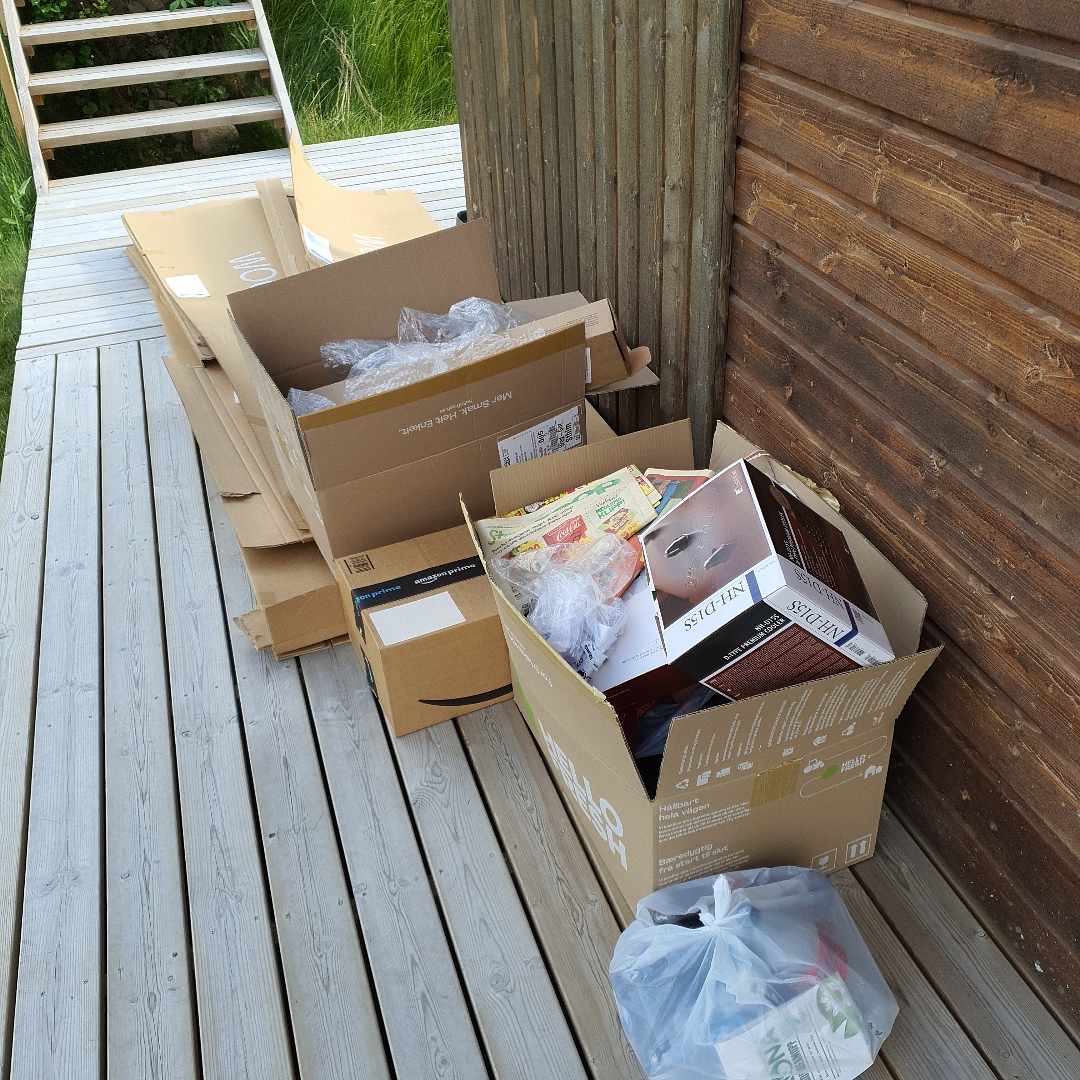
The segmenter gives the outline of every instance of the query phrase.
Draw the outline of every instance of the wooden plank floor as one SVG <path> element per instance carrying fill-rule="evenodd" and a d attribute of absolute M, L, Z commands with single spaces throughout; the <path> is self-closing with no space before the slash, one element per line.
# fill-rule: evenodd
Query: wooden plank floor
<path fill-rule="evenodd" d="M 605 971 L 620 925 L 532 738 L 513 705 L 502 705 L 402 739 L 391 739 L 347 647 L 277 664 L 252 650 L 230 620 L 250 602 L 237 544 L 203 471 L 186 419 L 162 365 L 164 342 L 147 294 L 123 257 L 122 210 L 248 190 L 257 177 L 286 174 L 285 153 L 265 153 L 60 182 L 39 204 L 0 497 L 0 1078 L 402 1078 L 640 1078 L 640 1071 L 619 1029 Z M 901 1003 L 900 1021 L 870 1077 L 880 1080 L 1077 1080 L 1078 1049 L 900 822 L 886 813 L 877 857 L 836 879 Z M 415 187 L 444 224 L 464 202 L 457 129 L 443 128 L 312 147 L 315 166 L 344 185 Z"/>

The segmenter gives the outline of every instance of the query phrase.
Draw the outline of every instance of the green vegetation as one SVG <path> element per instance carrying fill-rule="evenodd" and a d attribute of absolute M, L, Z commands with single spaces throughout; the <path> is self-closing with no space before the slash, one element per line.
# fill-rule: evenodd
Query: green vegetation
<path fill-rule="evenodd" d="M 456 111 L 446 0 L 319 0 L 263 0 L 304 140 L 312 143 L 441 124 L 454 120 Z"/>
<path fill-rule="evenodd" d="M 24 146 L 16 134 L 6 110 L 0 107 L 0 445 L 3 444 L 10 401 L 10 391 L 14 365 L 14 352 L 20 331 L 21 300 L 35 196 L 29 163 Z"/>
<path fill-rule="evenodd" d="M 456 114 L 446 0 L 263 0 L 304 140 L 313 143 L 449 123 Z M 20 324 L 20 303 L 35 195 L 25 151 L 0 104 L 0 446 L 4 440 L 16 341 Z M 72 149 L 65 161 L 57 160 L 57 173 L 102 171 L 143 165 L 190 156 L 190 150 L 172 136 Z M 108 13 L 108 0 L 32 0 L 23 10 L 25 19 L 69 18 Z M 211 80 L 191 80 L 184 84 L 159 84 L 149 93 L 167 93 L 177 105 L 215 99 L 224 91 Z M 85 115 L 153 106 L 153 101 L 126 101 L 110 108 L 107 91 L 58 99 L 50 108 L 79 106 Z M 128 59 L 124 56 L 99 56 L 88 45 L 39 56 L 41 67 L 67 67 Z M 273 144 L 273 130 L 264 124 L 242 127 L 242 151 Z M 195 41 L 175 41 L 176 47 L 190 52 L 201 51 Z M 171 7 L 219 0 L 175 0 Z M 223 40 L 218 48 L 236 47 L 244 42 Z"/>

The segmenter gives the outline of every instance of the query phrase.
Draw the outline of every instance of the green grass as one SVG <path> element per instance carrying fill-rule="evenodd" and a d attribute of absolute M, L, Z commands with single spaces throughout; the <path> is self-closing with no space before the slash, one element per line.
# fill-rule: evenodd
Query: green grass
<path fill-rule="evenodd" d="M 276 46 L 305 142 L 319 142 L 448 123 L 456 117 L 456 108 L 446 0 L 268 0 L 264 1 Z"/>
<path fill-rule="evenodd" d="M 0 445 L 3 445 L 10 402 L 11 383 L 14 372 L 14 352 L 20 331 L 21 300 L 35 196 L 26 149 L 15 133 L 6 110 L 0 107 Z"/>
<path fill-rule="evenodd" d="M 446 0 L 263 0 L 304 141 L 313 143 L 449 123 L 457 117 Z M 0 446 L 4 439 L 21 313 L 21 296 L 34 202 L 34 191 L 27 157 L 0 103 Z M 110 160 L 108 144 L 91 148 L 96 156 L 79 164 L 102 170 L 154 163 L 158 148 L 152 139 L 118 145 Z"/>

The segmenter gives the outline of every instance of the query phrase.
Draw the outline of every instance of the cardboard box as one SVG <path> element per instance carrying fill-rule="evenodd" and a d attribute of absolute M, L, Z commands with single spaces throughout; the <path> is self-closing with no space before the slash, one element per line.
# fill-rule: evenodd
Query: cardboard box
<path fill-rule="evenodd" d="M 520 315 L 549 330 L 560 329 L 580 321 L 585 324 L 587 359 L 586 385 L 589 393 L 610 392 L 656 385 L 660 379 L 648 368 L 651 358 L 650 348 L 643 346 L 631 349 L 626 342 L 610 302 L 606 299 L 590 303 L 577 291 L 558 295 L 527 300 L 511 301 L 510 306 Z"/>
<path fill-rule="evenodd" d="M 481 562 L 474 553 L 467 528 L 463 526 L 341 558 L 335 567 L 352 643 L 366 671 L 374 693 L 395 734 L 402 735 L 510 698 L 512 692 L 506 647 L 497 611 Z"/>
<path fill-rule="evenodd" d="M 468 295 L 500 300 L 487 229 L 481 222 L 449 229 L 230 296 L 229 301 L 242 340 L 241 347 L 287 483 L 327 561 L 454 526 L 461 519 L 456 494 L 462 491 L 479 508 L 492 506 L 487 473 L 528 442 L 547 450 L 581 442 L 584 428 L 585 334 L 581 323 L 505 350 L 473 364 L 406 387 L 295 418 L 285 396 L 291 387 L 324 392 L 332 379 L 319 353 L 325 342 L 352 338 L 385 340 L 396 338 L 398 315 L 404 305 L 441 313 Z"/>
<path fill-rule="evenodd" d="M 732 701 L 810 679 L 895 659 L 843 533 L 741 458 L 719 472 L 640 535 L 667 661 Z"/>
<path fill-rule="evenodd" d="M 810 507 L 842 531 L 899 660 L 816 680 L 681 717 L 673 721 L 660 767 L 655 798 L 648 795 L 612 705 L 556 655 L 506 598 L 493 588 L 509 649 L 515 696 L 605 877 L 630 909 L 638 898 L 665 884 L 751 865 L 806 865 L 828 872 L 865 859 L 873 854 L 895 719 L 939 649 L 918 651 L 926 600 L 867 540 L 792 472 L 766 456 L 755 462 L 797 500 Z M 694 467 L 690 425 L 685 421 L 616 438 L 492 473 L 492 489 L 498 514 L 553 495 L 625 466 L 684 469 Z M 728 427 L 717 425 L 710 466 L 717 470 L 759 451 Z"/>

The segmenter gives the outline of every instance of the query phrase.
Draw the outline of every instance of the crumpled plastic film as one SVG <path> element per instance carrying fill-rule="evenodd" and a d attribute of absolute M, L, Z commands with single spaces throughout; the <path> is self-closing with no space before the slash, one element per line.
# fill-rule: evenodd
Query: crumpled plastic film
<path fill-rule="evenodd" d="M 366 360 L 373 354 L 385 349 L 387 342 L 378 340 L 348 339 L 346 340 L 329 342 L 320 347 L 320 354 L 325 366 L 338 374 L 338 378 L 343 378 L 350 374 L 353 368 Z"/>
<path fill-rule="evenodd" d="M 586 680 L 600 667 L 625 624 L 626 614 L 625 603 L 615 595 L 625 581 L 629 564 L 637 565 L 639 557 L 637 548 L 609 532 L 594 543 L 561 544 L 537 548 L 501 562 L 494 567 L 496 575 L 504 579 L 513 591 L 526 597 L 526 618 L 554 649 Z"/>
<path fill-rule="evenodd" d="M 478 297 L 470 297 L 454 304 L 444 316 L 407 307 L 402 309 L 398 323 L 398 339 L 400 343 L 415 342 L 445 343 L 502 332 L 522 322 L 508 306 Z"/>
<path fill-rule="evenodd" d="M 370 354 L 353 366 L 344 386 L 345 400 L 358 400 L 416 383 L 437 375 L 463 367 L 505 349 L 508 343 L 504 334 L 491 334 L 441 343 L 416 342 L 386 343 L 384 348 Z M 545 332 L 538 328 L 514 337 L 514 345 L 540 338 Z"/>
<path fill-rule="evenodd" d="M 287 400 L 295 416 L 301 416 L 332 407 L 334 403 L 327 397 L 316 392 L 293 388 L 288 391 Z"/>
<path fill-rule="evenodd" d="M 504 333 L 521 322 L 509 306 L 472 296 L 457 303 L 444 316 L 404 307 L 399 316 L 397 341 L 350 339 L 328 342 L 319 349 L 324 364 L 336 380 L 344 382 L 343 401 L 358 400 L 413 384 L 472 363 L 505 349 L 509 343 Z M 320 394 L 316 404 L 310 391 L 292 390 L 288 396 L 297 416 L 334 404 Z M 536 328 L 514 336 L 514 345 L 522 344 L 543 336 L 544 330 Z"/>

